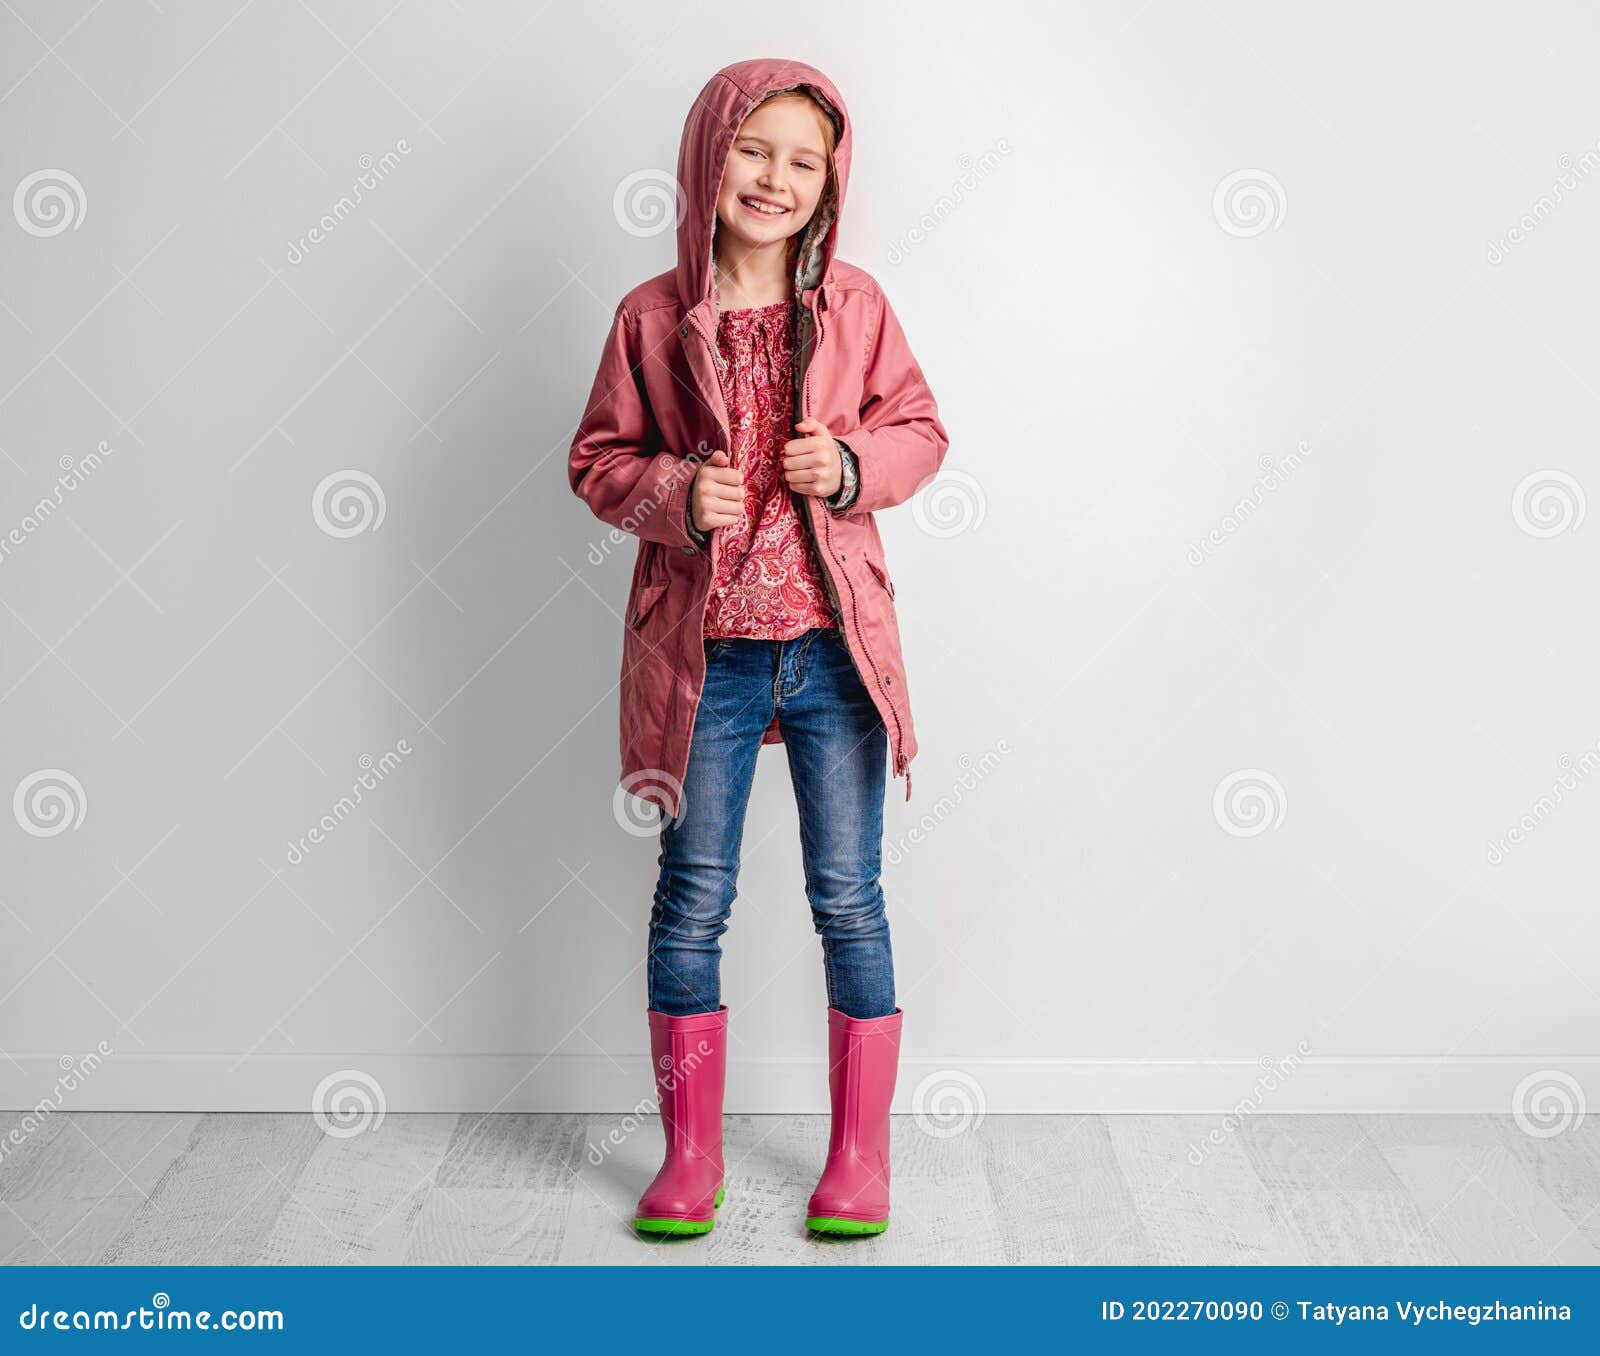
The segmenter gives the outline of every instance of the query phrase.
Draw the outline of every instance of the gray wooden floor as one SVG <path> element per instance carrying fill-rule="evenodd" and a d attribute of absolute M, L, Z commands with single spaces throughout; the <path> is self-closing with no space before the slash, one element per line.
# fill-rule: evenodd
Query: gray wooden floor
<path fill-rule="evenodd" d="M 816 1117 L 728 1117 L 729 1197 L 711 1236 L 649 1244 L 629 1228 L 632 1204 L 659 1161 L 660 1129 L 648 1124 L 606 1147 L 619 1118 L 572 1115 L 388 1115 L 378 1128 L 346 1139 L 326 1135 L 309 1115 L 56 1114 L 0 1156 L 0 1258 L 8 1263 L 481 1264 L 610 1263 L 1046 1263 L 1099 1264 L 1600 1263 L 1600 1129 L 1593 1120 L 1546 1140 L 1525 1135 L 1508 1116 L 1257 1116 L 1208 1143 L 1220 1119 L 1194 1116 L 990 1117 L 953 1138 L 933 1138 L 908 1118 L 895 1120 L 894 1226 L 882 1237 L 844 1242 L 808 1239 L 801 1218 L 826 1145 L 827 1120 Z"/>

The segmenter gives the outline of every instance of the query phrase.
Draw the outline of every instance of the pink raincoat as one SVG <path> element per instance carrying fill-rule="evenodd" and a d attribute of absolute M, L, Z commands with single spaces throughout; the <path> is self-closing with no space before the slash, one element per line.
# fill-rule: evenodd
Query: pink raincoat
<path fill-rule="evenodd" d="M 676 267 L 630 290 L 618 306 L 568 459 L 570 486 L 602 521 L 640 538 L 626 614 L 620 691 L 622 786 L 676 816 L 705 669 L 702 624 L 722 532 L 715 528 L 704 550 L 693 542 L 685 524 L 689 485 L 702 457 L 733 444 L 718 377 L 717 306 L 711 263 L 717 199 L 729 147 L 744 118 L 769 94 L 802 86 L 821 96 L 834 115 L 836 191 L 823 199 L 803 232 L 794 279 L 797 321 L 794 418 L 817 417 L 857 457 L 860 488 L 850 509 L 835 515 L 816 496 L 797 496 L 856 667 L 886 726 L 895 776 L 907 776 L 916 747 L 891 582 L 873 513 L 905 502 L 937 474 L 949 444 L 933 397 L 884 292 L 867 272 L 834 257 L 852 152 L 851 124 L 842 98 L 826 75 L 804 63 L 760 58 L 727 66 L 710 79 L 687 114 L 676 175 L 683 194 Z M 782 740 L 775 720 L 762 742 Z"/>

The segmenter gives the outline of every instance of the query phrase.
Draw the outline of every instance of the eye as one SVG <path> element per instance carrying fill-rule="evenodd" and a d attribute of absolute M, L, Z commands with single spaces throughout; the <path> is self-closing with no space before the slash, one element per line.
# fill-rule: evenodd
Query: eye
<path fill-rule="evenodd" d="M 795 162 L 797 168 L 808 170 L 812 170 L 816 167 L 809 162 L 802 161 Z"/>
<path fill-rule="evenodd" d="M 759 157 L 763 154 L 755 147 L 748 146 L 743 148 L 745 154 Z"/>

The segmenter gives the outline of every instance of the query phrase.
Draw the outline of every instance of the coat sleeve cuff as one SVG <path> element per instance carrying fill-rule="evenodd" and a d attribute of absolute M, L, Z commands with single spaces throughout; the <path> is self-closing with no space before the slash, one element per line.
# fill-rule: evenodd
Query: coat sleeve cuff
<path fill-rule="evenodd" d="M 673 481 L 666 503 L 666 521 L 672 532 L 672 544 L 694 551 L 701 550 L 709 539 L 697 536 L 689 520 L 689 489 L 699 468 L 699 462 L 685 457 Z"/>
<path fill-rule="evenodd" d="M 684 513 L 685 524 L 691 542 L 702 549 L 709 544 L 710 536 L 708 532 L 703 532 L 694 526 L 692 520 L 691 507 L 686 505 Z"/>
<path fill-rule="evenodd" d="M 835 439 L 840 454 L 842 475 L 840 488 L 834 495 L 823 499 L 824 504 L 835 514 L 843 514 L 854 504 L 859 494 L 859 468 L 855 452 L 841 440 Z"/>

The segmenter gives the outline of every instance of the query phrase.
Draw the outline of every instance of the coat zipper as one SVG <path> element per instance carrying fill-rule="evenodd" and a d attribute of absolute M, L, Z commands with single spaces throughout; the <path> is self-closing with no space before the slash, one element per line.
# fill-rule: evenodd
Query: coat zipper
<path fill-rule="evenodd" d="M 707 403 L 717 424 L 716 431 L 723 439 L 731 460 L 731 432 L 719 376 L 725 364 L 696 318 L 687 315 L 679 331 L 681 338 L 687 339 L 690 326 L 704 344 L 712 362 L 713 383 L 716 388 L 716 404 Z M 721 528 L 712 528 L 709 535 L 708 548 L 709 561 L 705 577 L 705 589 L 701 592 L 695 612 L 696 618 L 695 628 L 703 646 L 706 603 L 715 580 L 721 545 Z M 700 685 L 693 696 L 697 708 L 703 692 L 704 672 L 702 667 Z M 680 778 L 687 775 L 687 748 L 684 765 L 679 771 Z M 674 813 L 681 811 L 681 801 Z"/>
<path fill-rule="evenodd" d="M 733 454 L 731 428 L 721 390 L 720 375 L 726 365 L 715 345 L 696 320 L 690 318 L 689 323 L 701 339 L 712 362 L 712 370 L 717 388 L 717 406 L 711 410 L 717 421 L 717 432 L 722 435 L 723 447 L 733 465 Z M 710 569 L 707 582 L 707 597 L 714 581 L 721 547 L 721 528 L 710 529 L 708 548 Z M 703 640 L 703 614 L 705 597 L 702 596 L 702 607 L 701 632 Z"/>
<path fill-rule="evenodd" d="M 795 499 L 807 501 L 801 506 L 801 517 L 807 524 L 829 593 L 836 609 L 843 615 L 839 594 L 829 561 L 833 549 L 826 508 L 823 509 L 823 534 L 828 550 L 818 549 L 815 507 L 810 501 L 812 497 L 795 494 Z M 800 315 L 806 326 L 806 340 L 802 357 L 803 374 L 801 384 L 801 419 L 809 418 L 811 407 L 809 394 L 812 359 L 823 338 L 824 330 L 818 310 L 801 306 Z M 903 757 L 903 733 L 897 707 L 891 698 L 888 703 L 895 726 L 895 775 L 905 772 L 907 777 L 907 801 L 910 796 L 910 776 Z M 865 643 L 859 646 L 881 691 L 886 691 L 882 676 Z M 858 636 L 861 631 L 855 589 L 850 585 L 850 617 Z M 846 642 L 849 649 L 849 632 L 846 628 Z"/>

